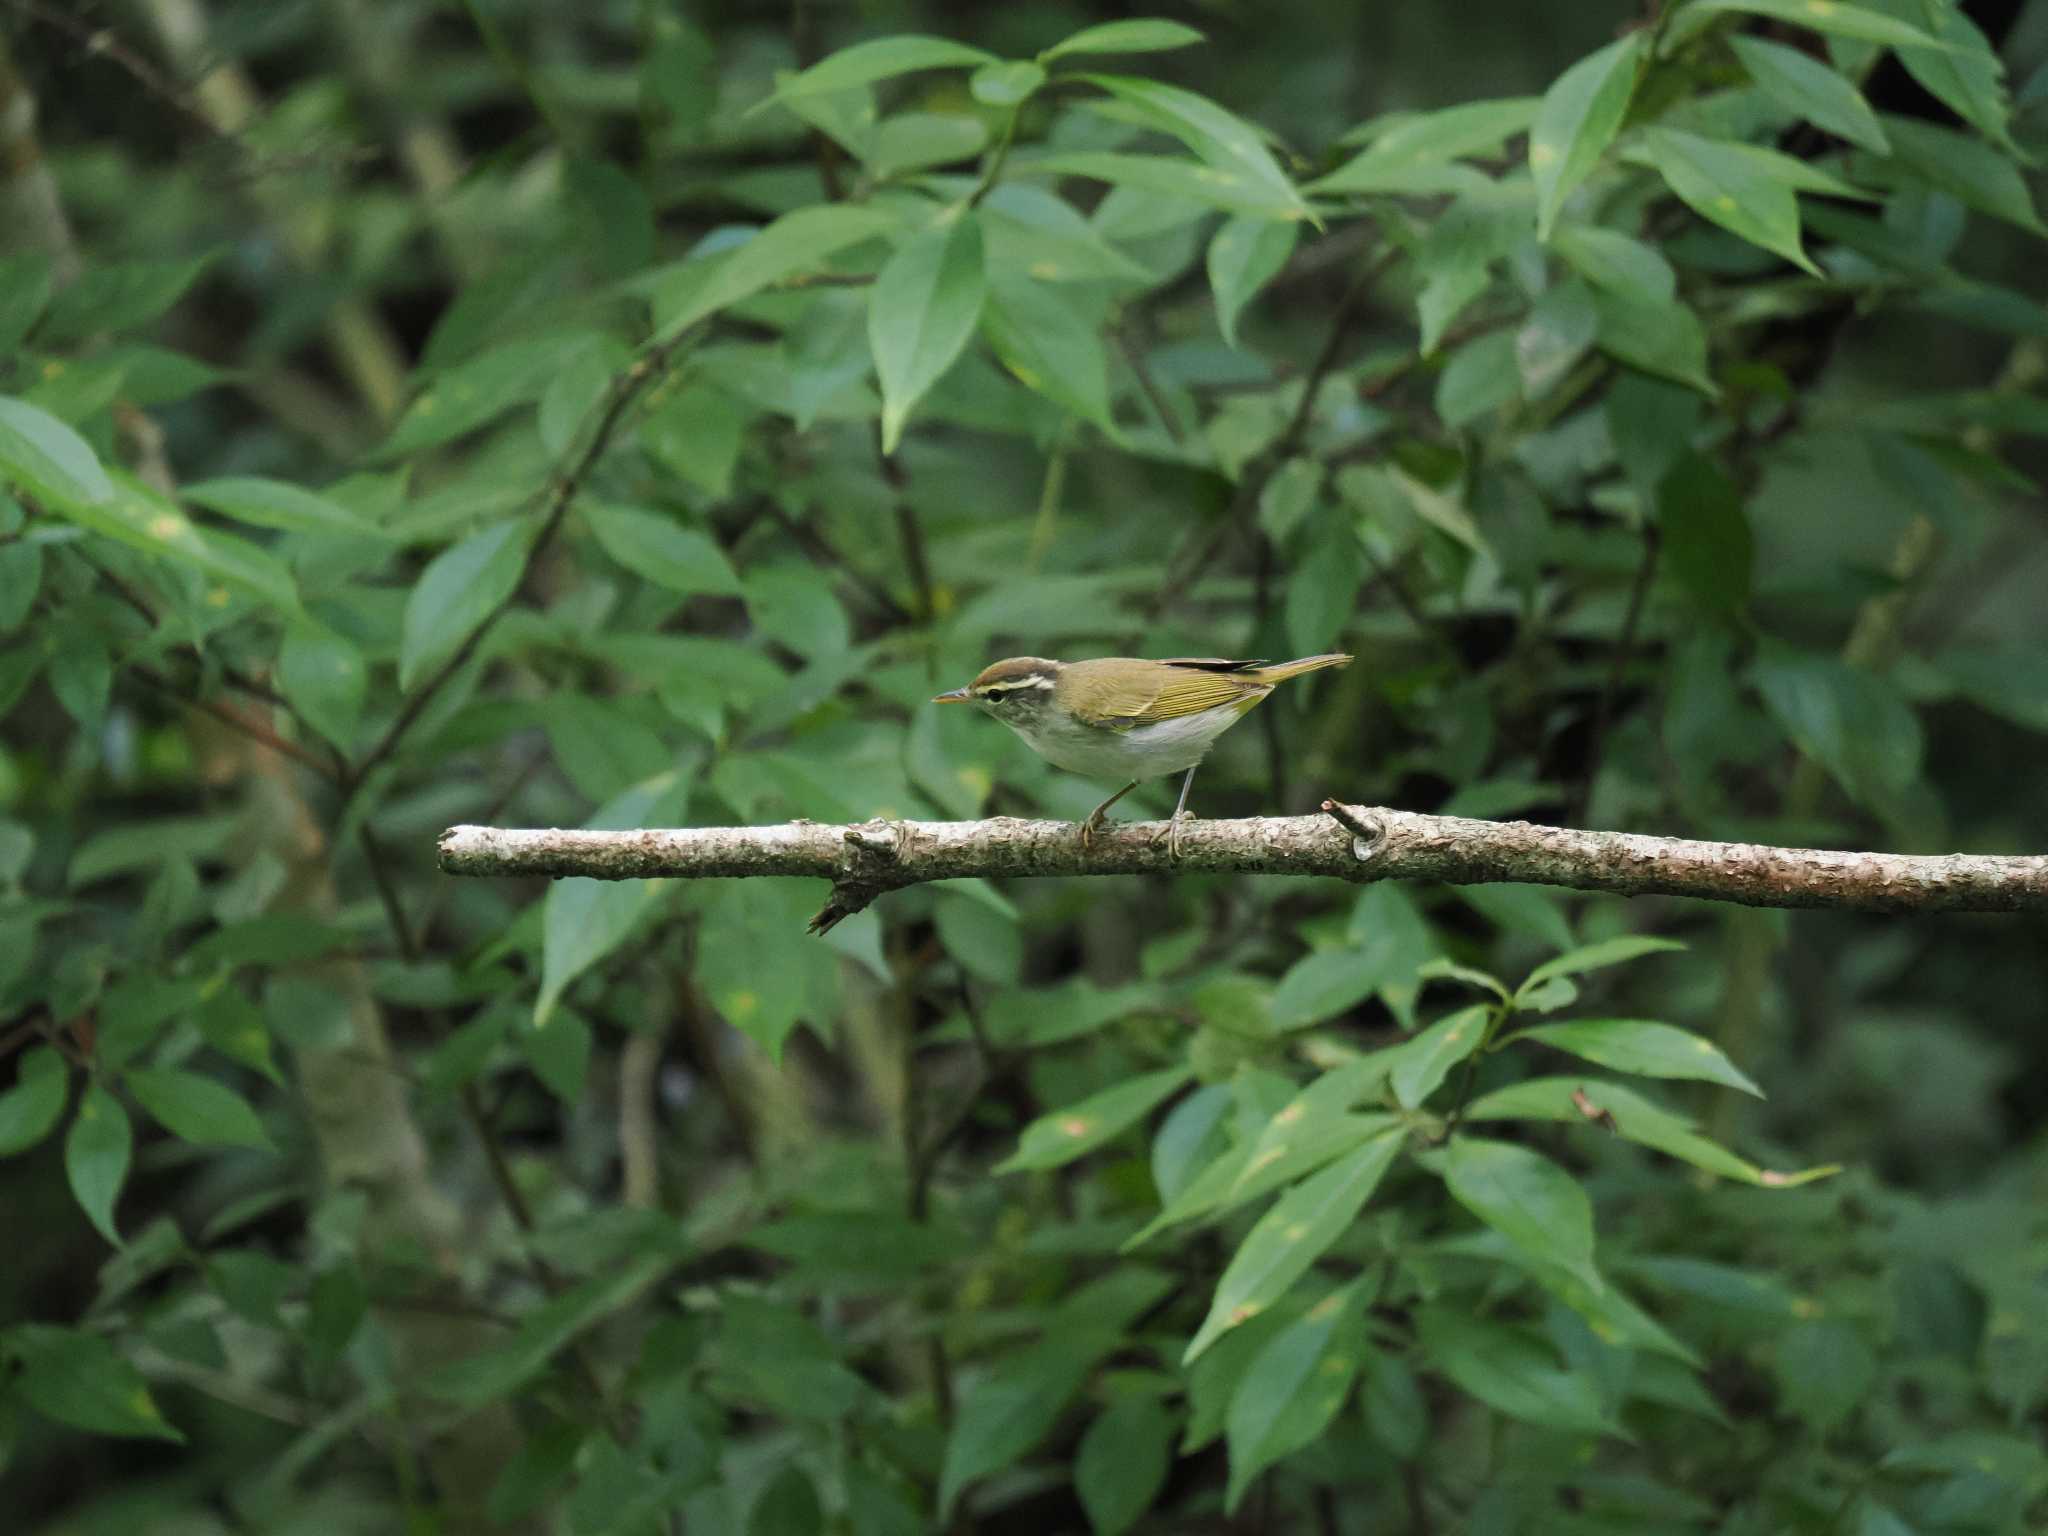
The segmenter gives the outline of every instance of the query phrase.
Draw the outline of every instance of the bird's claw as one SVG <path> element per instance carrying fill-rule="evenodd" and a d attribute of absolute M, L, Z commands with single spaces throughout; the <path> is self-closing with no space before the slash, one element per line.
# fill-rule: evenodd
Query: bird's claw
<path fill-rule="evenodd" d="M 1168 844 L 1169 858 L 1176 861 L 1182 856 L 1182 834 L 1184 824 L 1195 819 L 1194 813 L 1181 811 L 1175 813 L 1169 820 L 1167 831 L 1164 835 Z"/>
<path fill-rule="evenodd" d="M 1099 812 L 1090 816 L 1080 824 L 1078 833 L 1080 846 L 1084 854 L 1091 851 L 1094 835 L 1101 825 L 1102 819 Z"/>

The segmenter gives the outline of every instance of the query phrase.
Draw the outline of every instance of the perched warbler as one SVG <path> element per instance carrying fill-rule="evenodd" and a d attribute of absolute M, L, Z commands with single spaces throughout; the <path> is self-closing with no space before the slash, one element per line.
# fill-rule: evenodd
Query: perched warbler
<path fill-rule="evenodd" d="M 1071 662 L 1032 657 L 1009 658 L 990 665 L 966 686 L 937 695 L 933 703 L 973 703 L 1017 733 L 1040 755 L 1061 769 L 1125 785 L 1094 809 L 1080 828 L 1084 848 L 1112 805 L 1144 780 L 1182 771 L 1186 773 L 1169 829 L 1169 846 L 1177 858 L 1186 804 L 1195 771 L 1217 738 L 1285 680 L 1312 671 L 1349 664 L 1350 654 L 1323 654 L 1280 663 L 1202 658 L 1103 658 Z"/>

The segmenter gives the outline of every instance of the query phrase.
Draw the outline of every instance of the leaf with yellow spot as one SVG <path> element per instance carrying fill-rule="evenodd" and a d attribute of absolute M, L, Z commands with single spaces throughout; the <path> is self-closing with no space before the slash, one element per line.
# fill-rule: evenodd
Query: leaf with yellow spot
<path fill-rule="evenodd" d="M 1024 1129 L 1016 1152 L 994 1169 L 998 1173 L 1056 1168 L 1074 1160 L 1099 1147 L 1140 1120 L 1193 1078 L 1191 1068 L 1180 1067 L 1137 1076 L 1069 1107 L 1038 1118 Z"/>
<path fill-rule="evenodd" d="M 1230 1472 L 1225 1512 L 1233 1512 L 1251 1482 L 1268 1466 L 1317 1439 L 1340 1410 L 1366 1355 L 1365 1308 L 1378 1287 L 1363 1277 L 1333 1291 L 1266 1343 L 1253 1359 L 1231 1398 L 1225 1422 Z"/>
<path fill-rule="evenodd" d="M 1623 124 L 1645 55 L 1647 34 L 1637 30 L 1575 63 L 1546 91 L 1530 129 L 1528 160 L 1538 196 L 1538 235 L 1546 240 L 1567 197 L 1589 176 Z"/>
<path fill-rule="evenodd" d="M 1391 1131 L 1379 1135 L 1288 1191 L 1256 1224 L 1235 1253 L 1218 1284 L 1209 1313 L 1183 1356 L 1184 1363 L 1193 1361 L 1218 1338 L 1279 1299 L 1351 1225 L 1403 1145 L 1403 1137 Z"/>

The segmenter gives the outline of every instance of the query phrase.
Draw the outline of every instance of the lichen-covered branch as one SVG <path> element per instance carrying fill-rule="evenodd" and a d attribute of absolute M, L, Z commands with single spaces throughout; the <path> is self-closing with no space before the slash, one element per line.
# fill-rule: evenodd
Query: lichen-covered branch
<path fill-rule="evenodd" d="M 1416 879 L 1458 884 L 1524 882 L 1627 895 L 1680 895 L 1765 907 L 1820 907 L 1883 912 L 2048 911 L 2048 856 L 1899 855 L 1723 843 L 1457 818 L 1325 802 L 1324 815 L 1196 822 L 1184 825 L 1179 858 L 1168 852 L 1165 822 L 1110 824 L 1084 850 L 1073 823 L 1002 818 L 973 822 L 878 821 L 848 826 L 799 821 L 780 825 L 615 831 L 451 827 L 439 840 L 439 865 L 449 874 L 579 876 L 604 879 L 799 876 L 832 880 L 832 897 L 811 924 L 820 933 L 892 889 L 946 878 L 1215 873 L 1313 875 L 1353 880 Z"/>

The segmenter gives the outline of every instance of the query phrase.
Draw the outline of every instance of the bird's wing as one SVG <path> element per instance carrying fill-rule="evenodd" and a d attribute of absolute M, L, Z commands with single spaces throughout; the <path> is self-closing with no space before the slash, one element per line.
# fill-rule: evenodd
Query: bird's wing
<path fill-rule="evenodd" d="M 1100 724 L 1121 728 L 1176 719 L 1232 703 L 1252 704 L 1267 691 L 1234 676 L 1198 668 L 1178 669 L 1161 683 L 1140 681 L 1112 688 L 1094 711 Z"/>

